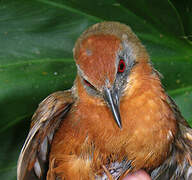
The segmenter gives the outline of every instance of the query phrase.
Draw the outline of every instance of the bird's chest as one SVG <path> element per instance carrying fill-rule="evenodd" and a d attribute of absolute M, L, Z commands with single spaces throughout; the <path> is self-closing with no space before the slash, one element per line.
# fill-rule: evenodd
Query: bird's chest
<path fill-rule="evenodd" d="M 110 111 L 107 106 L 96 106 L 91 104 L 75 105 L 69 113 L 63 122 L 55 135 L 51 152 L 51 156 L 53 160 L 62 155 L 62 162 L 59 158 L 58 165 L 64 171 L 66 166 L 71 166 L 73 172 L 77 170 L 88 174 L 92 173 L 91 177 L 106 178 L 108 171 L 115 178 L 121 175 L 131 169 L 134 171 L 143 168 L 147 170 L 151 170 L 160 165 L 166 158 L 170 150 L 170 148 L 176 129 L 175 120 L 173 114 L 168 109 L 163 106 L 154 106 L 154 102 L 147 101 L 149 102 L 139 105 L 133 102 L 129 104 L 122 102 L 120 107 L 120 111 L 122 119 L 122 130 L 117 126 Z M 71 160 L 66 163 L 66 159 Z M 161 112 L 162 108 L 164 112 Z"/>
<path fill-rule="evenodd" d="M 99 154 L 105 158 L 112 157 L 111 161 L 122 162 L 123 159 L 131 160 L 133 166 L 137 169 L 144 168 L 148 169 L 152 169 L 160 164 L 167 156 L 170 150 L 170 147 L 173 140 L 176 129 L 175 119 L 171 110 L 165 104 L 157 102 L 153 100 L 148 100 L 147 102 L 142 100 L 143 101 L 122 101 L 120 108 L 120 112 L 122 120 L 122 129 L 120 129 L 115 122 L 111 113 L 107 106 L 93 106 L 89 105 L 79 106 L 82 108 L 77 108 L 82 111 L 80 112 L 77 111 L 78 118 L 77 123 L 81 128 L 80 133 L 84 133 L 89 141 L 94 144 L 95 150 L 97 155 Z"/>

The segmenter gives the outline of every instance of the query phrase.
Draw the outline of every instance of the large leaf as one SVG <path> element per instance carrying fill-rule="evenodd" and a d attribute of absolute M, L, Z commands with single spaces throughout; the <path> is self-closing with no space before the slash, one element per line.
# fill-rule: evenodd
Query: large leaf
<path fill-rule="evenodd" d="M 192 28 L 191 19 L 192 9 L 191 4 L 186 0 L 181 2 L 177 0 L 168 1 L 164 0 L 160 1 L 153 0 L 149 1 L 145 0 L 97 0 L 93 1 L 83 0 L 40 0 L 34 1 L 16 0 L 1 0 L 0 3 L 0 104 L 0 113 L 1 117 L 0 124 L 0 179 L 5 179 L 7 180 L 16 179 L 16 163 L 18 155 L 28 131 L 30 122 L 30 118 L 40 101 L 52 92 L 65 89 L 70 88 L 75 77 L 75 66 L 72 55 L 72 49 L 75 41 L 82 31 L 92 24 L 102 21 L 119 21 L 129 25 L 139 37 L 146 47 L 151 57 L 153 64 L 164 76 L 163 83 L 168 93 L 174 97 L 186 119 L 192 122 L 192 77 L 192 51 L 191 38 Z"/>
<path fill-rule="evenodd" d="M 179 13 L 180 17 L 181 18 L 184 29 L 184 33 L 185 31 L 183 38 L 184 38 L 190 42 L 191 44 L 192 42 L 192 1 L 190 0 L 182 0 L 184 1 L 177 0 L 173 0 L 173 2 Z"/>

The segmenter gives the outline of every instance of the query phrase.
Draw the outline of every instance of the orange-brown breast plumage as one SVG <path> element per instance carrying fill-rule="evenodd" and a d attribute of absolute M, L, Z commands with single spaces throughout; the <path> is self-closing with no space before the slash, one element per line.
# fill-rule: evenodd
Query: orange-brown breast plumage
<path fill-rule="evenodd" d="M 25 180 L 32 178 L 52 180 L 59 179 L 77 179 L 81 180 L 96 179 L 122 179 L 127 173 L 136 171 L 140 169 L 144 169 L 149 172 L 153 179 L 184 179 L 189 180 L 192 175 L 191 153 L 192 143 L 192 131 L 184 120 L 172 99 L 167 95 L 162 87 L 160 80 L 160 76 L 150 63 L 149 57 L 144 47 L 133 33 L 130 28 L 125 25 L 115 22 L 104 22 L 93 26 L 83 33 L 77 41 L 74 51 L 74 55 L 77 65 L 77 69 L 78 73 L 72 89 L 66 92 L 61 92 L 51 95 L 44 101 L 40 105 L 34 117 L 33 125 L 31 129 L 21 153 L 18 163 L 18 180 Z M 20 174 L 23 169 L 24 175 Z"/>

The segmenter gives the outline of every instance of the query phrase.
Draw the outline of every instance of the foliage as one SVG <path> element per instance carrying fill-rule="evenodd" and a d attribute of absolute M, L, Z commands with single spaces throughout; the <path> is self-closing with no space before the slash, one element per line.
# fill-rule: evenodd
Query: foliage
<path fill-rule="evenodd" d="M 16 162 L 24 140 L 28 132 L 31 116 L 37 107 L 38 103 L 52 92 L 70 88 L 74 79 L 76 73 L 76 69 L 72 55 L 72 49 L 75 41 L 80 34 L 89 26 L 97 22 L 104 21 L 119 21 L 128 24 L 139 37 L 146 47 L 151 57 L 153 64 L 164 75 L 163 83 L 169 94 L 174 97 L 183 114 L 188 121 L 192 121 L 192 77 L 192 37 L 192 1 L 188 0 L 181 1 L 177 0 L 148 1 L 146 0 L 97 0 L 93 1 L 83 0 L 33 0 L 29 1 L 21 0 L 1 0 L 0 3 L 0 105 L 0 113 L 1 117 L 0 124 L 0 179 L 5 179 L 9 180 L 16 179 Z"/>

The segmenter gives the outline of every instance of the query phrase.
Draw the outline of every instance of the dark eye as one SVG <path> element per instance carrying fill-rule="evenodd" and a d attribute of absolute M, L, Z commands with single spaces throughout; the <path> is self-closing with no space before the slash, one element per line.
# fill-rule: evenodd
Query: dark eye
<path fill-rule="evenodd" d="M 92 84 L 87 81 L 88 80 L 83 79 L 84 83 L 89 87 L 93 89 L 95 89 L 95 88 Z"/>
<path fill-rule="evenodd" d="M 90 87 L 92 86 L 88 81 L 84 79 L 85 80 L 83 80 L 86 85 Z"/>
<path fill-rule="evenodd" d="M 126 65 L 123 59 L 120 59 L 118 67 L 118 73 L 123 73 L 125 69 Z"/>

